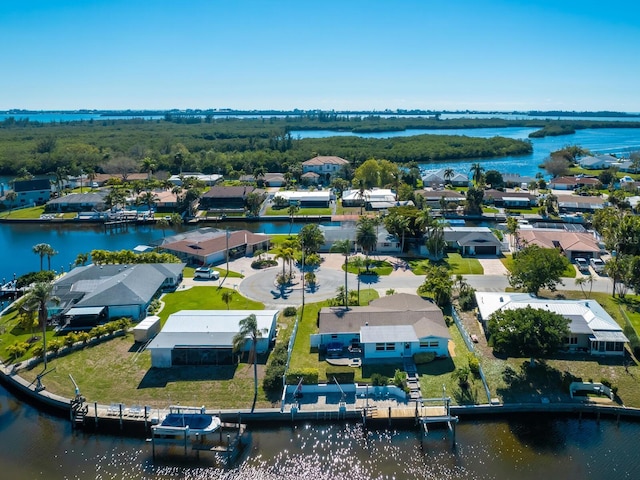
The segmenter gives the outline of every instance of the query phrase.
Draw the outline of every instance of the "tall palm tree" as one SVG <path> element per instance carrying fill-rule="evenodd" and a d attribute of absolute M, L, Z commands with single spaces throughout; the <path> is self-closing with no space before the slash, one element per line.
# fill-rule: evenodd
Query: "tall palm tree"
<path fill-rule="evenodd" d="M 153 173 L 157 167 L 157 165 L 153 159 L 149 157 L 146 157 L 142 159 L 141 164 L 141 171 L 143 172 L 147 172 L 148 176 L 146 179 L 151 180 Z"/>
<path fill-rule="evenodd" d="M 53 248 L 48 244 L 44 243 L 35 244 L 32 248 L 33 253 L 38 254 L 40 258 L 40 271 L 44 270 L 43 269 L 43 263 L 44 257 L 49 254 L 47 253 Z"/>
<path fill-rule="evenodd" d="M 377 238 L 373 224 L 367 217 L 361 217 L 357 224 L 356 235 L 356 242 L 362 249 L 365 253 L 367 271 L 369 268 L 369 255 L 375 248 L 377 244 Z"/>
<path fill-rule="evenodd" d="M 257 360 L 257 344 L 259 339 L 262 338 L 264 333 L 268 333 L 266 329 L 259 329 L 255 314 L 251 314 L 239 322 L 240 331 L 233 337 L 233 352 L 241 352 L 244 348 L 247 338 L 251 341 L 251 349 L 249 353 L 249 361 L 252 361 L 254 373 L 254 398 L 251 412 L 253 412 L 257 401 L 258 389 Z"/>
<path fill-rule="evenodd" d="M 349 239 L 337 240 L 339 241 L 334 242 L 330 250 L 332 252 L 341 253 L 345 258 L 345 262 L 344 266 L 345 276 L 344 288 L 345 292 L 348 292 L 347 284 L 348 270 L 348 258 L 351 251 L 351 240 Z M 348 295 L 344 295 L 345 308 L 348 309 Z"/>
<path fill-rule="evenodd" d="M 357 268 L 358 272 L 357 277 L 358 284 L 357 282 L 357 297 L 358 305 L 360 305 L 360 281 L 361 269 L 365 266 L 365 262 L 363 258 L 359 255 L 355 255 L 351 260 L 351 265 L 356 268 Z"/>
<path fill-rule="evenodd" d="M 282 247 L 274 257 L 277 260 L 282 258 L 283 264 L 283 270 L 282 275 L 284 280 L 286 273 L 286 264 L 290 264 L 295 255 L 294 249 L 290 247 Z M 290 274 L 291 272 L 291 266 L 290 268 Z"/>
<path fill-rule="evenodd" d="M 290 204 L 287 211 L 290 218 L 290 225 L 289 236 L 291 236 L 293 221 L 294 216 L 297 214 L 300 209 L 300 207 L 296 204 Z"/>
<path fill-rule="evenodd" d="M 76 258 L 75 262 L 74 263 L 75 266 L 85 266 L 89 259 L 89 254 L 87 253 L 79 253 Z"/>
<path fill-rule="evenodd" d="M 52 294 L 53 290 L 53 283 L 49 282 L 39 282 L 34 284 L 27 294 L 24 304 L 30 306 L 27 308 L 33 308 L 37 307 L 39 324 L 42 328 L 43 340 L 43 348 L 44 370 L 47 368 L 46 341 L 46 330 L 48 315 L 48 309 L 47 304 L 49 303 L 60 304 L 60 299 Z"/>
<path fill-rule="evenodd" d="M 588 275 L 579 277 L 575 279 L 575 284 L 579 286 L 580 286 L 581 289 L 586 299 L 590 297 L 591 293 L 592 293 L 593 283 L 596 280 L 591 273 Z M 587 295 L 584 289 L 585 288 L 585 284 L 589 284 L 589 294 Z"/>
<path fill-rule="evenodd" d="M 430 226 L 427 232 L 428 237 L 426 241 L 426 245 L 429 251 L 433 256 L 435 260 L 440 260 L 443 256 L 445 244 L 444 233 L 444 228 L 443 224 L 439 222 L 436 222 Z"/>
<path fill-rule="evenodd" d="M 48 270 L 51 270 L 51 257 L 59 253 L 54 249 L 54 248 L 49 245 L 48 244 L 45 253 L 47 257 L 48 263 Z"/>
<path fill-rule="evenodd" d="M 471 167 L 472 179 L 476 187 L 482 183 L 483 177 L 484 168 L 478 163 L 475 163 L 471 165 Z"/>

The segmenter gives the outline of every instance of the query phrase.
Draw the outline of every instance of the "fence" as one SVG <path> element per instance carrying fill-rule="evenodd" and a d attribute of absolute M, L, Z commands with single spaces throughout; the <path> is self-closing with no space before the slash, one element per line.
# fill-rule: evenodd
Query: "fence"
<path fill-rule="evenodd" d="M 475 354 L 475 346 L 458 315 L 456 310 L 452 306 L 452 316 L 457 327 L 460 332 L 463 339 L 469 351 Z M 491 403 L 491 395 L 481 364 L 479 367 L 479 374 L 483 384 L 487 397 L 488 403 Z"/>

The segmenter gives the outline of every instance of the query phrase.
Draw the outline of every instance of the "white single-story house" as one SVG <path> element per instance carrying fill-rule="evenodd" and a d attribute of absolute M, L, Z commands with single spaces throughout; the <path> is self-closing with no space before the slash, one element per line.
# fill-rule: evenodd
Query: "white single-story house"
<path fill-rule="evenodd" d="M 374 300 L 366 307 L 351 307 L 347 310 L 343 307 L 325 307 L 320 310 L 318 321 L 319 333 L 311 335 L 311 346 L 316 347 L 322 352 L 341 354 L 350 350 L 361 352 L 363 363 L 381 361 L 398 361 L 418 353 L 432 352 L 437 356 L 442 357 L 450 355 L 448 348 L 451 337 L 440 308 L 430 301 L 416 295 L 406 294 L 395 294 Z"/>
<path fill-rule="evenodd" d="M 148 307 L 155 296 L 164 289 L 175 288 L 182 280 L 183 263 L 161 263 L 159 264 L 124 264 L 92 265 L 77 267 L 67 274 L 59 278 L 54 284 L 52 294 L 60 299 L 60 303 L 49 307 L 50 314 L 59 316 L 62 323 L 72 329 L 75 324 L 84 328 L 109 320 L 127 317 L 137 321 L 146 317 Z"/>
<path fill-rule="evenodd" d="M 216 184 L 222 180 L 223 176 L 218 174 L 204 174 L 197 172 L 187 172 L 177 175 L 173 175 L 169 177 L 168 181 L 177 186 L 182 186 L 184 178 L 193 178 L 202 182 L 208 186 L 212 186 Z"/>
<path fill-rule="evenodd" d="M 629 341 L 618 324 L 602 307 L 597 301 L 589 299 L 581 300 L 559 300 L 539 298 L 526 293 L 492 292 L 475 292 L 480 320 L 485 326 L 493 313 L 499 310 L 508 309 L 519 309 L 529 307 L 536 309 L 541 309 L 559 314 L 570 320 L 569 328 L 570 334 L 566 341 L 566 349 L 575 352 L 587 352 L 593 355 L 624 355 L 625 344 Z"/>
<path fill-rule="evenodd" d="M 94 211 L 103 211 L 105 208 L 105 199 L 107 195 L 107 191 L 96 191 L 98 192 L 77 193 L 73 193 L 49 200 L 46 205 L 45 211 L 50 212 L 71 212 Z"/>
<path fill-rule="evenodd" d="M 446 178 L 445 173 L 447 169 L 442 169 L 425 171 L 422 176 L 423 185 L 435 188 L 449 184 L 449 183 L 454 186 L 469 186 L 470 182 L 467 174 L 454 171 L 451 178 Z"/>
<path fill-rule="evenodd" d="M 619 162 L 619 159 L 610 155 L 600 155 L 596 156 L 586 156 L 581 158 L 578 162 L 582 168 L 589 169 L 605 169 Z"/>
<path fill-rule="evenodd" d="M 266 354 L 275 338 L 278 310 L 253 311 L 249 310 L 184 310 L 170 315 L 162 329 L 147 348 L 151 351 L 152 367 L 161 368 L 184 365 L 226 365 L 234 363 L 233 340 L 240 330 L 239 323 L 253 313 L 256 317 L 258 329 L 262 332 L 262 337 L 257 341 L 257 354 Z M 252 343 L 248 337 L 242 351 L 251 351 Z"/>
<path fill-rule="evenodd" d="M 302 208 L 306 207 L 315 208 L 325 208 L 329 207 L 330 202 L 332 199 L 331 192 L 327 190 L 318 190 L 314 191 L 280 191 L 274 194 L 274 198 L 280 197 L 290 205 L 297 205 Z"/>
<path fill-rule="evenodd" d="M 485 227 L 446 226 L 443 231 L 444 239 L 449 250 L 454 250 L 465 256 L 488 255 L 501 255 L 502 243 L 490 228 Z M 420 255 L 427 255 L 430 253 L 424 244 L 420 246 Z"/>
<path fill-rule="evenodd" d="M 342 195 L 342 200 L 343 206 L 362 206 L 368 203 L 375 203 L 379 202 L 396 203 L 396 193 L 389 189 L 374 188 L 372 189 L 368 189 L 361 192 L 357 189 L 345 190 Z"/>
<path fill-rule="evenodd" d="M 354 252 L 358 251 L 358 247 L 355 243 L 356 233 L 357 228 L 355 224 L 344 223 L 340 226 L 328 226 L 318 225 L 323 234 L 325 241 L 318 251 L 323 252 L 330 252 L 334 243 L 341 240 L 349 239 L 352 243 L 352 247 Z M 376 236 L 377 240 L 376 245 L 371 253 L 376 254 L 399 254 L 401 251 L 401 240 L 387 231 L 383 225 L 377 228 Z"/>

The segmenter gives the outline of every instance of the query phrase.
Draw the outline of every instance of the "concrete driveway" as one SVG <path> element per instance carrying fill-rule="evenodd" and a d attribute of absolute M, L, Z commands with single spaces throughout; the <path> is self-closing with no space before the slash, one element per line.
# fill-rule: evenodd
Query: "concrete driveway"
<path fill-rule="evenodd" d="M 508 271 L 500 259 L 496 258 L 477 258 L 483 268 L 484 275 L 498 275 L 500 276 L 508 274 Z"/>

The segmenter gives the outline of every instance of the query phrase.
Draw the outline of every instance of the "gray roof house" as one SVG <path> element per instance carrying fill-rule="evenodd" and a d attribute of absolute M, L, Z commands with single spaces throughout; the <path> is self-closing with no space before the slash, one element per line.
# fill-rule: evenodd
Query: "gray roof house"
<path fill-rule="evenodd" d="M 59 317 L 64 325 L 73 328 L 77 322 L 74 316 L 84 317 L 96 314 L 102 315 L 106 320 L 115 318 L 128 317 L 136 321 L 145 317 L 147 308 L 157 293 L 166 288 L 175 288 L 182 279 L 183 263 L 165 263 L 163 264 L 103 265 L 93 265 L 78 267 L 54 282 L 53 294 L 62 300 L 59 305 L 50 308 L 50 313 Z M 94 322 L 85 321 L 82 327 L 94 326 L 100 320 L 94 317 Z"/>
<path fill-rule="evenodd" d="M 444 228 L 444 238 L 448 248 L 458 251 L 463 255 L 475 256 L 476 255 L 501 255 L 502 243 L 488 227 L 470 227 L 448 226 Z M 420 251 L 423 255 L 427 254 L 426 246 L 422 245 Z"/>
<path fill-rule="evenodd" d="M 320 248 L 320 252 L 330 252 L 334 243 L 338 241 L 347 239 L 351 240 L 353 251 L 357 251 L 357 245 L 355 245 L 356 231 L 356 224 L 343 223 L 341 226 L 328 226 L 318 225 L 323 234 L 325 239 L 324 243 Z M 392 254 L 401 252 L 401 241 L 396 236 L 391 234 L 382 226 L 376 228 L 377 243 L 372 253 L 379 254 Z"/>
<path fill-rule="evenodd" d="M 364 307 L 352 307 L 346 310 L 342 307 L 326 307 L 321 309 L 318 320 L 319 329 L 317 334 L 311 335 L 311 346 L 316 347 L 322 352 L 339 354 L 349 349 L 362 352 L 362 363 L 381 361 L 398 361 L 405 357 L 411 357 L 417 353 L 432 352 L 439 356 L 448 356 L 448 344 L 451 337 L 440 308 L 430 301 L 416 295 L 406 294 L 395 294 L 377 299 Z"/>
<path fill-rule="evenodd" d="M 262 338 L 258 339 L 256 351 L 261 355 L 267 352 L 275 338 L 278 310 L 247 311 L 243 310 L 183 310 L 169 316 L 162 330 L 149 345 L 153 367 L 162 368 L 185 365 L 224 365 L 234 363 L 233 346 L 233 339 L 240 330 L 239 323 L 253 313 L 256 317 L 258 329 L 263 332 Z M 252 347 L 248 337 L 242 351 L 249 351 Z"/>
<path fill-rule="evenodd" d="M 479 313 L 479 318 L 485 325 L 493 313 L 499 310 L 510 309 L 520 309 L 529 306 L 535 309 L 541 309 L 562 315 L 570 321 L 569 325 L 570 335 L 565 340 L 565 348 L 571 352 L 587 352 L 593 355 L 624 355 L 625 344 L 629 341 L 616 321 L 594 300 L 560 300 L 539 298 L 527 293 L 493 292 L 475 292 Z"/>

